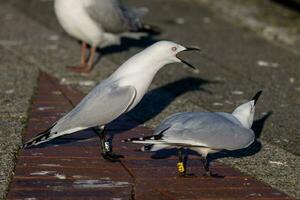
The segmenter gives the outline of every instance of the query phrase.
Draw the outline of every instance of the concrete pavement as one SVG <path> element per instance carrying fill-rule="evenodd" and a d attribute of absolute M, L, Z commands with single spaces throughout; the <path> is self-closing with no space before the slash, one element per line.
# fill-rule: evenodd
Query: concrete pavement
<path fill-rule="evenodd" d="M 137 109 L 133 111 L 131 115 L 148 126 L 155 126 L 162 118 L 177 111 L 196 110 L 230 111 L 237 105 L 249 98 L 258 90 L 263 89 L 264 93 L 258 105 L 257 112 L 258 118 L 270 110 L 274 113 L 256 125 L 257 129 L 263 126 L 261 138 L 263 148 L 253 156 L 236 159 L 227 158 L 223 161 L 268 183 L 294 196 L 299 197 L 299 170 L 300 166 L 299 155 L 299 125 L 296 119 L 299 119 L 299 82 L 298 55 L 283 47 L 269 43 L 251 32 L 240 28 L 223 20 L 221 15 L 212 12 L 205 6 L 198 5 L 193 1 L 127 1 L 132 4 L 148 6 L 153 14 L 146 17 L 146 21 L 161 26 L 164 33 L 157 38 L 144 38 L 143 42 L 124 40 L 126 48 L 115 47 L 104 50 L 103 55 L 92 74 L 88 76 L 75 75 L 66 72 L 64 66 L 68 64 L 76 64 L 79 60 L 79 43 L 65 35 L 57 23 L 52 10 L 52 1 L 11 0 L 1 3 L 1 19 L 3 23 L 0 33 L 1 46 L 5 52 L 12 52 L 16 57 L 9 55 L 9 59 L 4 60 L 1 64 L 16 62 L 17 70 L 7 69 L 11 72 L 24 70 L 34 77 L 27 82 L 35 83 L 36 66 L 59 77 L 64 83 L 73 85 L 86 92 L 95 84 L 109 75 L 119 65 L 130 56 L 157 39 L 165 39 L 174 40 L 180 43 L 198 45 L 203 49 L 203 55 L 189 55 L 190 62 L 199 66 L 200 74 L 194 74 L 178 65 L 170 66 L 160 71 L 152 86 L 151 91 Z M 28 102 L 32 93 L 32 85 L 23 84 L 21 88 L 28 88 L 31 92 L 26 92 L 27 97 L 19 101 L 28 103 L 21 108 L 26 110 L 29 106 Z M 13 164 L 13 155 L 8 153 L 10 161 L 10 169 Z M 1 165 L 6 165 L 8 161 L 3 162 L 1 157 Z M 22 61 L 31 67 L 23 67 Z M 15 146 L 21 142 L 13 140 Z M 13 135 L 19 136 L 20 130 Z M 13 118 L 8 118 L 13 121 L 18 121 Z M 7 180 L 9 173 L 3 179 Z"/>

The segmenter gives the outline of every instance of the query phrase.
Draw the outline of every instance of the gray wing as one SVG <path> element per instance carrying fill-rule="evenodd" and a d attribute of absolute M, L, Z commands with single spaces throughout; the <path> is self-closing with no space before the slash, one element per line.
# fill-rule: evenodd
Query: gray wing
<path fill-rule="evenodd" d="M 224 114 L 217 113 L 203 112 L 188 112 L 184 113 L 178 113 L 168 118 L 156 129 L 155 134 L 159 133 L 159 131 L 169 127 L 169 129 L 163 133 L 163 140 L 184 143 L 192 143 L 194 144 L 199 143 L 199 146 L 203 146 L 208 147 L 214 149 L 222 149 L 233 150 L 247 147 L 253 142 L 255 137 L 254 133 L 251 129 L 247 129 L 243 127 L 234 119 L 228 116 L 224 117 Z"/>
<path fill-rule="evenodd" d="M 132 30 L 137 30 L 141 25 L 139 18 L 139 16 L 143 14 L 143 10 L 141 9 L 130 8 L 122 6 L 118 0 L 91 0 L 89 4 L 87 4 L 86 9 L 89 14 L 102 28 L 105 32 L 116 33 L 120 33 Z"/>
<path fill-rule="evenodd" d="M 74 129 L 79 128 L 84 128 L 93 127 L 99 125 L 104 125 L 110 122 L 125 112 L 126 112 L 134 100 L 136 95 L 136 90 L 133 86 L 120 87 L 116 85 L 111 86 L 107 86 L 104 84 L 93 89 L 75 108 L 57 122 L 57 124 L 52 128 L 51 132 L 63 132 Z"/>
<path fill-rule="evenodd" d="M 187 112 L 180 112 L 169 116 L 161 122 L 161 123 L 154 131 L 154 135 L 158 135 L 159 134 L 163 131 L 170 128 L 174 124 L 180 121 L 182 115 L 183 116 L 187 114 L 189 113 Z"/>

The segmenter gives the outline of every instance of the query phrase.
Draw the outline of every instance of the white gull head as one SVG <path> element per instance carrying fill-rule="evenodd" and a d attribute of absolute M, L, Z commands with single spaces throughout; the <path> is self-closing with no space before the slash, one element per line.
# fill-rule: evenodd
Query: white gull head
<path fill-rule="evenodd" d="M 122 65 L 120 67 L 116 72 L 116 74 L 122 74 L 122 75 L 135 73 L 136 72 L 140 73 L 141 72 L 155 75 L 156 72 L 164 66 L 168 64 L 181 62 L 185 64 L 194 69 L 196 69 L 193 66 L 178 56 L 179 53 L 185 51 L 190 51 L 194 50 L 198 51 L 201 49 L 195 48 L 189 48 L 170 41 L 160 41 L 155 43 L 139 53 L 135 55 L 128 60 Z"/>

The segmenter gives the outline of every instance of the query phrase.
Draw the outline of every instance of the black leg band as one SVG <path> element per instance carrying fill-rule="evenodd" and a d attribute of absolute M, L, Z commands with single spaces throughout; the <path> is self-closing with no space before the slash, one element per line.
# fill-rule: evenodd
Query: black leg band
<path fill-rule="evenodd" d="M 110 143 L 107 141 L 105 132 L 105 128 L 103 125 L 102 127 L 98 127 L 94 128 L 94 130 L 98 136 L 100 140 L 100 145 L 102 153 L 100 154 L 104 157 L 103 158 L 112 162 L 120 161 L 119 160 L 120 158 L 124 158 L 124 156 L 115 154 L 112 151 L 112 149 Z"/>

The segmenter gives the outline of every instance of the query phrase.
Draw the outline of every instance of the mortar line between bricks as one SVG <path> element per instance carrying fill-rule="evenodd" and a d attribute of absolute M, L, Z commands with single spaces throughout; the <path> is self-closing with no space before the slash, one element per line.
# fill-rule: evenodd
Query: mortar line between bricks
<path fill-rule="evenodd" d="M 136 180 L 135 176 L 134 175 L 129 168 L 129 167 L 126 166 L 122 161 L 121 159 L 120 162 L 121 165 L 133 180 L 133 182 L 131 186 L 131 200 L 135 200 L 136 199 L 135 196 Z"/>

